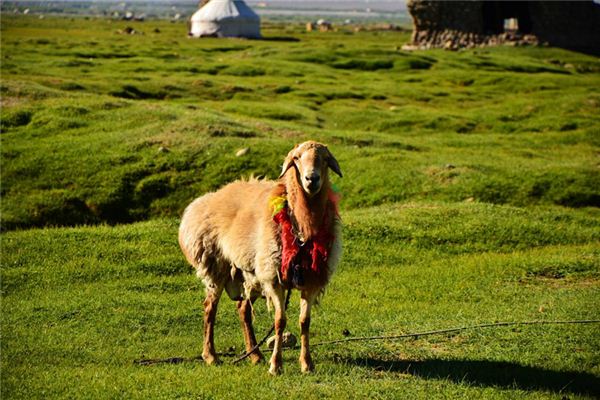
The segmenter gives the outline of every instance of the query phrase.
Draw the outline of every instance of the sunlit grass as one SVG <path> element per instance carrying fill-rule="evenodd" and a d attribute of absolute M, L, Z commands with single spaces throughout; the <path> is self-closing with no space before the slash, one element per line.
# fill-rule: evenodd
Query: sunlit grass
<path fill-rule="evenodd" d="M 400 341 L 361 342 L 313 348 L 317 372 L 309 376 L 300 375 L 297 349 L 284 352 L 285 374 L 275 379 L 267 375 L 267 366 L 229 365 L 208 368 L 200 362 L 142 367 L 132 362 L 139 358 L 192 357 L 201 353 L 203 287 L 180 253 L 176 239 L 179 213 L 192 199 L 241 176 L 277 177 L 283 157 L 294 144 L 310 138 L 326 142 L 340 163 L 345 178 L 333 178 L 342 193 L 345 254 L 321 305 L 315 309 L 311 328 L 312 342 L 359 336 L 395 334 L 497 321 L 599 319 L 600 229 L 600 178 L 597 155 L 600 142 L 599 59 L 554 48 L 492 48 L 453 52 L 439 50 L 409 53 L 399 50 L 409 37 L 407 32 L 304 32 L 303 25 L 264 24 L 264 40 L 187 40 L 184 25 L 155 20 L 133 25 L 144 35 L 119 35 L 126 24 L 120 21 L 2 16 L 1 199 L 1 398 L 423 398 L 592 398 L 600 395 L 599 325 L 524 326 L 472 331 Z M 217 350 L 241 352 L 243 343 L 234 303 L 222 300 L 216 332 Z M 255 308 L 257 336 L 263 336 L 273 321 L 263 301 Z M 289 329 L 297 335 L 298 299 L 295 295 L 289 311 Z M 241 148 L 250 149 L 245 156 L 235 156 Z"/>
<path fill-rule="evenodd" d="M 600 196 L 594 149 L 598 142 L 598 59 L 560 50 L 537 48 L 495 48 L 456 52 L 437 51 L 409 53 L 398 50 L 408 37 L 405 32 L 352 32 L 306 33 L 301 25 L 265 27 L 265 36 L 285 40 L 186 40 L 182 25 L 155 21 L 135 24 L 144 35 L 118 35 L 123 23 L 108 20 L 7 18 L 3 20 L 2 195 L 3 230 L 31 226 L 133 221 L 155 216 L 177 216 L 190 199 L 242 175 L 276 176 L 282 156 L 293 143 L 312 137 L 328 143 L 346 166 L 352 160 L 347 179 L 338 182 L 345 194 L 345 208 L 421 199 L 461 201 L 466 199 L 512 205 L 556 204 L 571 207 L 598 206 Z M 246 157 L 235 159 L 234 153 L 244 147 L 252 148 Z"/>

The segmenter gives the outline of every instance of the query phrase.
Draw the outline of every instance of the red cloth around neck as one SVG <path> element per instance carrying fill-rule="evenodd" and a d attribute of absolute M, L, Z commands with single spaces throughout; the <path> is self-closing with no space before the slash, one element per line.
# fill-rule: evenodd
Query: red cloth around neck
<path fill-rule="evenodd" d="M 330 189 L 328 192 L 328 203 L 326 206 L 323 225 L 316 235 L 303 244 L 300 241 L 293 233 L 293 227 L 289 212 L 289 208 L 287 203 L 283 209 L 273 216 L 273 220 L 281 227 L 282 254 L 281 275 L 283 281 L 288 283 L 288 270 L 295 260 L 303 270 L 310 270 L 320 277 L 326 278 L 328 273 L 327 262 L 331 246 L 335 238 L 332 231 L 334 218 L 339 217 L 337 205 L 340 197 Z M 331 209 L 336 215 L 331 217 Z M 296 258 L 300 253 L 300 259 Z"/>

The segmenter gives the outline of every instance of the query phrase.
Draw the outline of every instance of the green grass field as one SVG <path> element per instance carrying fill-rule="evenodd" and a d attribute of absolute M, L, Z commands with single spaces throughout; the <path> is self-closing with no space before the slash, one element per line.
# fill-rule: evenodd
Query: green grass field
<path fill-rule="evenodd" d="M 571 399 L 600 397 L 600 325 L 536 325 L 481 329 L 407 340 L 351 342 L 314 348 L 315 374 L 301 375 L 296 348 L 284 352 L 284 376 L 269 377 L 266 365 L 229 364 L 209 368 L 199 361 L 139 367 L 133 360 L 144 358 L 193 357 L 201 353 L 203 287 L 181 255 L 176 239 L 179 214 L 192 199 L 241 176 L 276 177 L 284 156 L 293 144 L 311 138 L 327 143 L 339 161 L 345 178 L 334 178 L 342 194 L 345 254 L 321 305 L 314 311 L 311 335 L 313 343 L 348 337 L 397 334 L 500 321 L 600 319 L 600 59 L 554 48 L 490 48 L 456 52 L 437 50 L 410 53 L 399 50 L 411 35 L 406 32 L 303 32 L 303 25 L 264 24 L 264 40 L 188 40 L 185 25 L 159 21 L 132 23 L 107 20 L 3 16 L 1 28 L 1 292 L 1 398 L 283 398 L 499 398 Z M 218 351 L 240 353 L 244 345 L 234 304 L 224 298 L 219 311 L 216 335 Z M 260 337 L 273 321 L 263 302 L 257 304 L 255 326 Z M 294 295 L 289 312 L 289 329 L 298 336 L 298 297 Z M 128 24 L 144 34 L 119 34 Z M 250 150 L 239 158 L 235 153 L 244 147 Z"/>

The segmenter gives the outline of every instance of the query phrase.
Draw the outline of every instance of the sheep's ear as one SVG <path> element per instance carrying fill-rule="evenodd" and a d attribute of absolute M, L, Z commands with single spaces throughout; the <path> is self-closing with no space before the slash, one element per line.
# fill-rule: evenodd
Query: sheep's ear
<path fill-rule="evenodd" d="M 327 160 L 329 168 L 338 175 L 338 176 L 343 177 L 343 176 L 338 162 L 328 149 L 328 158 Z"/>
<path fill-rule="evenodd" d="M 294 166 L 294 158 L 290 156 L 288 156 L 284 162 L 282 169 L 282 171 L 279 177 L 279 179 L 283 177 L 288 170 L 293 166 Z"/>
<path fill-rule="evenodd" d="M 296 150 L 299 146 L 300 145 L 296 144 L 293 149 L 289 152 L 285 159 L 279 179 L 281 179 L 289 169 L 293 166 L 295 166 L 295 159 L 294 155 Z"/>

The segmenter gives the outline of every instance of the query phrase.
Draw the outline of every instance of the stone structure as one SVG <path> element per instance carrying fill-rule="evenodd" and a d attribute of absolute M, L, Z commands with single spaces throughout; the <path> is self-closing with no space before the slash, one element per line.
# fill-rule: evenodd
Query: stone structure
<path fill-rule="evenodd" d="M 600 4 L 590 1 L 453 1 L 407 0 L 407 7 L 413 18 L 413 33 L 410 48 L 425 48 L 440 47 L 451 49 L 501 44 L 505 43 L 514 45 L 533 44 L 546 44 L 600 55 Z"/>

